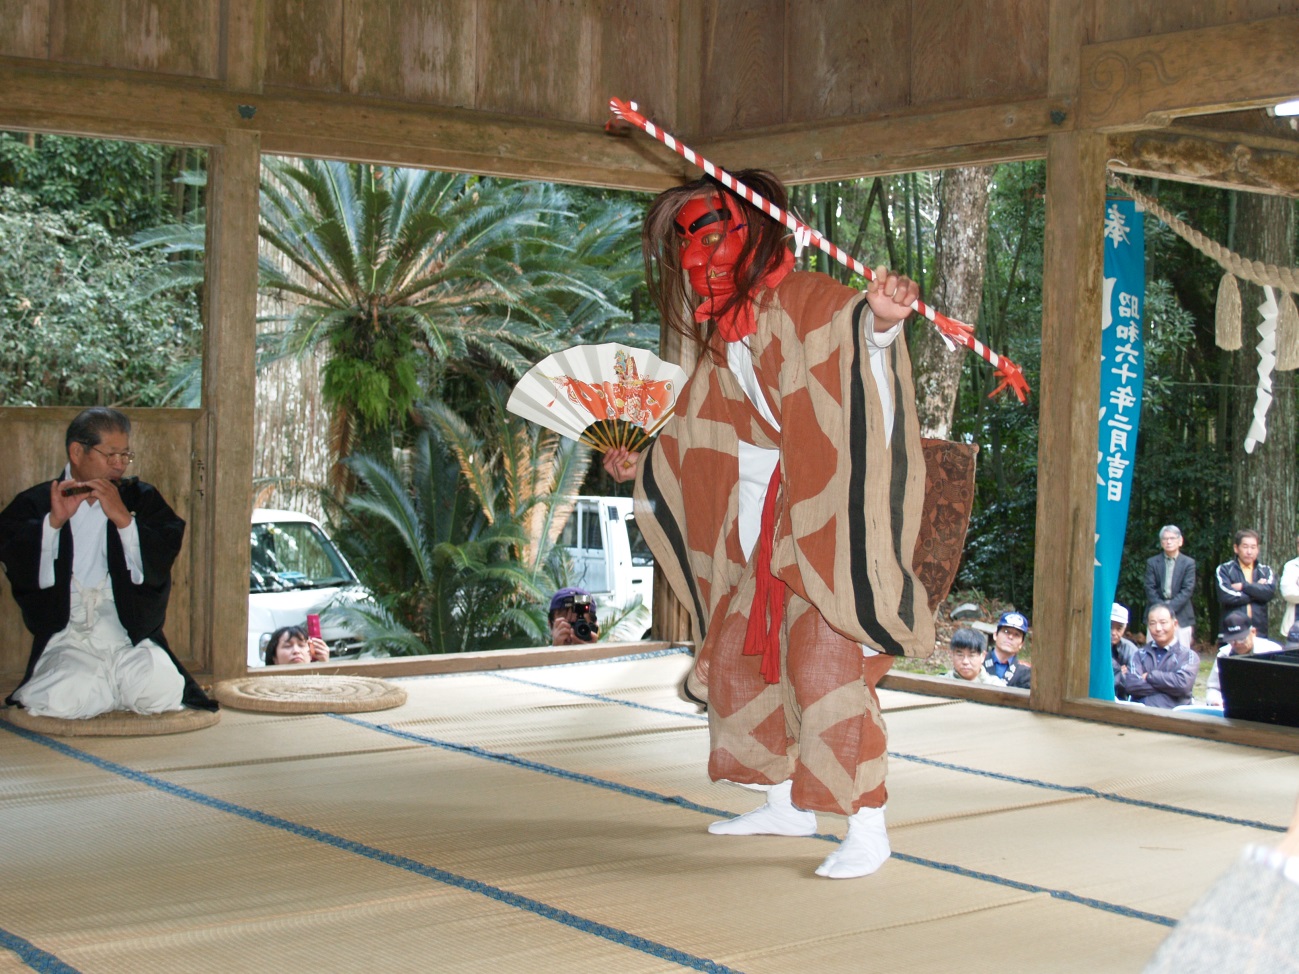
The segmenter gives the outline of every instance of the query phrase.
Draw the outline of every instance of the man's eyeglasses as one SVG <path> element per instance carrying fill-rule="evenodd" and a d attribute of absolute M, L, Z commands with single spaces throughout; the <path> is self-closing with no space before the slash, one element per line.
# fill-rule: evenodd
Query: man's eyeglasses
<path fill-rule="evenodd" d="M 134 461 L 136 457 L 135 453 L 131 451 L 119 452 L 111 452 L 105 451 L 96 446 L 90 446 L 89 449 L 98 453 L 112 463 L 120 462 L 127 466 Z"/>

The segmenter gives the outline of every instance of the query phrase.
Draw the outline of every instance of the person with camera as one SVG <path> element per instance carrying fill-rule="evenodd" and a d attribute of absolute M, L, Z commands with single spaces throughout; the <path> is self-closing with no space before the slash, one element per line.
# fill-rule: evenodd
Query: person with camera
<path fill-rule="evenodd" d="M 330 649 L 321 637 L 309 635 L 309 627 L 295 626 L 280 627 L 271 634 L 263 651 L 265 665 L 284 665 L 304 663 L 325 662 L 329 661 Z"/>
<path fill-rule="evenodd" d="M 594 642 L 599 637 L 599 628 L 594 600 L 588 592 L 575 586 L 558 590 L 552 598 L 548 617 L 551 630 L 552 645 L 563 646 Z"/>

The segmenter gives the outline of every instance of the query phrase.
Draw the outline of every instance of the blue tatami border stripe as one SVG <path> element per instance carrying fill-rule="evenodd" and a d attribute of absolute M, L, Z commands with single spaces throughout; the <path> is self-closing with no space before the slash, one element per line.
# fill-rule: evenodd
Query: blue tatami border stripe
<path fill-rule="evenodd" d="M 1246 819 L 1130 797 L 1085 786 L 1072 786 L 975 768 L 890 750 L 888 754 L 890 758 L 927 765 L 945 770 L 1084 797 L 1088 797 L 1213 821 L 1279 833 L 1285 833 L 1287 826 Z M 489 674 L 497 679 L 593 700 L 688 719 L 707 722 L 706 714 L 693 713 L 648 705 L 595 693 L 580 691 L 497 672 Z M 592 661 L 572 665 L 591 665 Z"/>
<path fill-rule="evenodd" d="M 646 789 L 629 786 L 583 773 L 570 771 L 504 752 L 495 752 L 473 745 L 460 744 L 399 729 L 386 724 L 374 724 L 349 715 L 333 714 L 334 719 L 395 737 L 576 782 L 590 785 L 629 796 L 706 814 L 715 818 L 731 818 L 732 812 L 696 803 L 681 796 L 669 796 Z M 1079 895 L 1068 891 L 1015 880 L 951 864 L 894 851 L 893 858 L 913 864 L 1026 892 L 1046 894 L 1056 899 L 1130 918 L 1172 927 L 1177 923 L 1173 918 Z M 837 844 L 841 840 L 837 836 L 818 833 L 809 837 Z"/>
<path fill-rule="evenodd" d="M 52 954 L 37 947 L 26 940 L 0 928 L 0 946 L 16 954 L 23 963 L 42 974 L 81 974 L 78 970 Z"/>
<path fill-rule="evenodd" d="M 718 974 L 743 974 L 732 968 L 513 892 L 312 827 L 230 802 L 162 779 L 155 776 L 82 751 L 43 735 L 0 720 L 0 727 L 63 755 L 161 792 L 375 861 L 425 877 L 451 887 L 474 893 L 576 930 L 690 969 Z M 73 970 L 54 967 L 52 971 Z"/>

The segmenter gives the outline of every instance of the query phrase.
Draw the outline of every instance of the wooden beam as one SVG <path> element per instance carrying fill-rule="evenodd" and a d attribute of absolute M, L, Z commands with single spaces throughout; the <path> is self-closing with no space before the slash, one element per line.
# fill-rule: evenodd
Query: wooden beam
<path fill-rule="evenodd" d="M 844 123 L 792 126 L 752 131 L 740 136 L 705 140 L 692 147 L 714 162 L 731 169 L 759 166 L 773 171 L 788 183 L 799 183 L 1043 157 L 1046 135 L 1073 127 L 1067 112 L 1045 98 L 1026 101 L 903 114 Z"/>
<path fill-rule="evenodd" d="M 1114 726 L 1178 734 L 1226 743 L 1259 747 L 1288 752 L 1299 752 L 1299 729 L 1118 703 L 1081 699 L 1065 701 L 1059 713 L 1063 716 L 1110 724 Z M 879 686 L 885 689 L 1017 709 L 1027 709 L 1030 704 L 1030 692 L 1011 688 L 986 686 L 922 674 L 902 672 L 894 670 L 881 679 Z"/>
<path fill-rule="evenodd" d="M 54 68 L 43 62 L 0 58 L 0 127 L 30 128 L 74 134 L 126 138 L 148 137 L 167 142 L 219 142 L 228 129 L 259 135 L 265 151 L 380 162 L 635 189 L 659 190 L 678 181 L 681 167 L 674 158 L 664 158 L 645 137 L 612 137 L 597 127 L 447 109 L 436 109 L 335 94 L 308 94 L 296 90 L 267 88 L 262 94 L 229 91 L 212 82 L 158 79 L 110 69 Z"/>
<path fill-rule="evenodd" d="M 626 643 L 597 643 L 558 647 L 549 646 L 383 659 L 354 660 L 311 664 L 299 664 L 248 670 L 249 675 L 281 675 L 290 674 L 353 675 L 386 678 L 472 672 L 486 672 L 616 658 L 624 656 L 666 650 L 679 644 L 663 640 Z M 682 652 L 682 671 L 687 667 L 688 654 Z"/>
<path fill-rule="evenodd" d="M 420 109 L 409 104 L 269 87 L 260 94 L 227 90 L 211 82 L 159 79 L 108 69 L 50 67 L 46 62 L 0 58 L 0 126 L 104 137 L 147 138 L 176 145 L 217 142 L 228 127 L 260 134 L 264 152 L 386 163 L 657 192 L 695 174 L 679 157 L 647 137 L 632 132 L 610 137 L 601 128 L 448 109 Z M 701 144 L 695 147 L 726 166 L 763 165 L 792 183 L 1043 157 L 1046 133 L 1071 127 L 1069 115 L 1041 100 L 890 117 L 846 124 L 790 127 Z"/>
<path fill-rule="evenodd" d="M 1184 128 L 1148 132 L 1114 133 L 1109 136 L 1109 168 L 1125 174 L 1171 179 L 1232 190 L 1240 190 L 1299 198 L 1299 165 L 1296 160 L 1299 146 L 1284 150 L 1254 147 L 1239 141 L 1209 137 L 1205 131 Z"/>
<path fill-rule="evenodd" d="M 880 680 L 879 686 L 885 689 L 947 698 L 954 702 L 967 701 L 1019 709 L 1030 709 L 1030 691 L 1025 689 L 989 685 L 925 674 L 905 672 L 893 669 Z"/>
<path fill-rule="evenodd" d="M 1299 13 L 1266 19 L 1084 46 L 1081 53 L 1080 125 L 1109 131 L 1156 127 L 1176 117 L 1263 106 L 1299 96 L 1299 57 L 1295 57 L 1295 42 L 1299 35 Z"/>
<path fill-rule="evenodd" d="M 1179 734 L 1222 742 L 1299 753 L 1299 729 L 1212 716 L 1175 712 L 1149 707 L 1087 699 L 1065 701 L 1060 711 L 1061 715 L 1120 726 Z"/>
<path fill-rule="evenodd" d="M 201 594 L 196 609 L 195 645 L 204 636 L 205 657 L 216 680 L 238 676 L 246 672 L 248 599 L 249 532 L 252 504 L 256 315 L 259 194 L 261 155 L 257 133 L 231 132 L 210 153 L 207 201 L 206 317 L 202 407 L 205 421 L 200 442 L 203 481 L 194 503 L 202 537 L 196 540 L 201 557 L 196 565 L 195 590 Z M 203 580 L 196 576 L 201 569 L 208 573 Z"/>

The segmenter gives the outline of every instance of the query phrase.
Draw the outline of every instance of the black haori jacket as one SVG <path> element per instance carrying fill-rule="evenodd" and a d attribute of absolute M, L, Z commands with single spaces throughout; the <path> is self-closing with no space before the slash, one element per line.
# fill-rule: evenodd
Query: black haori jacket
<path fill-rule="evenodd" d="M 136 518 L 144 578 L 140 586 L 132 583 L 119 533 L 111 523 L 106 525 L 108 570 L 118 617 L 134 645 L 147 638 L 162 647 L 185 679 L 182 701 L 189 706 L 214 711 L 218 705 L 210 700 L 173 654 L 162 631 L 171 588 L 171 567 L 181 548 L 185 526 L 154 486 L 129 477 L 118 485 L 123 502 Z M 0 514 L 0 561 L 34 642 L 21 686 L 28 681 L 49 640 L 69 624 L 73 557 L 73 536 L 70 522 L 60 530 L 59 551 L 54 563 L 55 584 L 46 590 L 39 587 L 39 569 L 44 519 L 51 512 L 48 480 L 21 492 Z M 5 700 L 10 705 L 16 704 L 12 692 Z"/>

